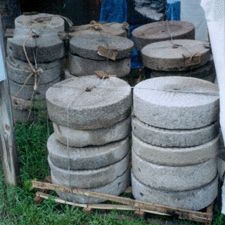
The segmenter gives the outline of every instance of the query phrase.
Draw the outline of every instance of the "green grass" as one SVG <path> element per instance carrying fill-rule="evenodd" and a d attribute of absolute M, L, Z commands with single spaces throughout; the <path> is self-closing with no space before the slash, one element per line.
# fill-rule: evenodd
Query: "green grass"
<path fill-rule="evenodd" d="M 47 159 L 47 149 L 46 145 L 48 137 L 53 131 L 52 125 L 48 120 L 46 115 L 41 111 L 35 121 L 23 123 L 17 122 L 15 128 L 17 146 L 20 170 L 21 187 L 10 186 L 6 188 L 2 169 L 0 167 L 0 225 L 4 224 L 9 225 L 13 224 L 18 225 L 32 224 L 33 225 L 40 224 L 69 225 L 112 225 L 116 224 L 131 225 L 138 225 L 153 224 L 146 220 L 137 219 L 133 218 L 133 212 L 127 211 L 119 211 L 113 210 L 106 215 L 108 216 L 102 216 L 102 213 L 106 213 L 106 211 L 100 210 L 96 210 L 90 215 L 83 213 L 81 208 L 76 208 L 72 206 L 56 203 L 51 199 L 45 200 L 40 204 L 34 204 L 33 201 L 37 190 L 33 189 L 30 182 L 33 179 L 43 181 L 46 176 L 49 175 L 49 171 Z M 213 225 L 224 225 L 225 217 L 221 214 L 218 206 L 216 205 L 214 212 Z M 163 217 L 151 215 L 148 214 L 148 218 L 160 219 L 178 221 L 187 224 L 200 224 L 187 221 L 183 221 L 168 217 Z M 119 214 L 124 216 L 119 219 L 117 218 Z M 51 194 L 55 194 L 53 191 Z M 153 223 L 156 225 L 159 223 Z"/>

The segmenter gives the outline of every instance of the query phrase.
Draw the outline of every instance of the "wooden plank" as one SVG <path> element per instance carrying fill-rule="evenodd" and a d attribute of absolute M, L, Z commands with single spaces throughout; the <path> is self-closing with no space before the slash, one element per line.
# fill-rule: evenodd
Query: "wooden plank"
<path fill-rule="evenodd" d="M 181 209 L 176 208 L 172 207 L 149 203 L 122 197 L 99 193 L 77 189 L 74 188 L 71 192 L 71 188 L 64 186 L 46 183 L 44 182 L 32 181 L 32 186 L 35 188 L 53 190 L 61 191 L 65 193 L 71 193 L 82 195 L 93 197 L 102 198 L 102 199 L 120 203 L 131 206 L 132 208 L 141 209 L 145 209 L 153 211 L 155 211 L 176 216 L 180 219 L 184 219 L 201 222 L 205 223 L 209 221 L 208 220 L 207 213 L 204 213 L 200 212 Z"/>
<path fill-rule="evenodd" d="M 7 184 L 12 184 L 16 185 L 18 184 L 18 180 L 17 180 L 19 171 L 18 167 L 17 154 L 15 138 L 13 124 L 11 101 L 9 93 L 8 81 L 7 79 L 0 82 L 0 119 L 0 137 L 1 140 L 0 145 L 0 149 L 3 167 L 4 170 L 5 180 Z M 5 63 L 4 45 L 3 38 L 2 33 L 3 35 L 1 19 L 0 21 L 0 65 L 1 63 L 0 69 L 0 73 L 4 73 L 6 78 L 7 78 Z"/>

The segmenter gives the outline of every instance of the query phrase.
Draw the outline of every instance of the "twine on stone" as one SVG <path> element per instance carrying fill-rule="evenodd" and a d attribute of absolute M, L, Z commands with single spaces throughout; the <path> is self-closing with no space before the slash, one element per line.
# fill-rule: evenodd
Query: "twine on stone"
<path fill-rule="evenodd" d="M 114 35 L 112 32 L 104 28 L 102 24 L 95 22 L 97 21 L 92 20 L 90 23 L 90 24 L 83 25 L 79 26 L 72 26 L 71 29 L 82 28 L 83 30 L 87 30 L 91 28 L 93 28 L 95 30 L 99 31 L 103 30 L 104 32 L 109 33 L 113 35 Z"/>

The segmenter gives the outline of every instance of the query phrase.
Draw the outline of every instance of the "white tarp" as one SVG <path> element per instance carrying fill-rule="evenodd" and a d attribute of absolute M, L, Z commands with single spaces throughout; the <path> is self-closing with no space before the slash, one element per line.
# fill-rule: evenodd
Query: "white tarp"
<path fill-rule="evenodd" d="M 4 64 L 3 56 L 2 52 L 2 48 L 0 45 L 0 82 L 6 79 L 5 71 Z"/>
<path fill-rule="evenodd" d="M 201 5 L 205 11 L 205 15 L 207 22 L 212 50 L 213 55 L 215 64 L 216 71 L 219 89 L 220 91 L 220 122 L 223 138 L 225 141 L 225 32 L 224 28 L 225 24 L 225 1 L 223 0 L 202 0 Z"/>
<path fill-rule="evenodd" d="M 181 0 L 181 21 L 185 21 L 193 23 L 195 26 L 195 39 L 197 40 L 204 41 L 208 41 L 208 33 L 206 20 L 204 11 L 200 4 L 201 2 L 201 0 Z"/>

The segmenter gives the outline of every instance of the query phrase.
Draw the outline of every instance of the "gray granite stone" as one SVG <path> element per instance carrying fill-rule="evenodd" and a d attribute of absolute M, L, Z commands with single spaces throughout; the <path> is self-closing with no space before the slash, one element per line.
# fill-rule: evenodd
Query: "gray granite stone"
<path fill-rule="evenodd" d="M 146 185 L 150 186 L 157 189 L 179 191 L 192 190 L 198 188 L 207 184 L 211 182 L 215 177 L 217 173 L 217 156 L 205 162 L 193 165 L 185 166 L 166 166 L 154 164 L 146 161 L 142 159 L 132 150 L 132 164 L 133 172 L 136 178 L 140 181 Z"/>
<path fill-rule="evenodd" d="M 208 160 L 217 156 L 219 148 L 219 135 L 211 141 L 201 145 L 193 147 L 159 147 L 148 144 L 145 143 L 133 135 L 132 138 L 132 149 L 139 157 L 148 162 L 160 165 L 175 166 L 185 166 L 192 165 L 204 162 Z"/>
<path fill-rule="evenodd" d="M 130 57 L 133 52 L 134 43 L 130 39 L 112 35 L 108 34 L 90 34 L 86 35 L 80 35 L 76 36 L 71 39 L 70 40 L 70 52 L 75 55 L 75 54 L 80 56 L 81 57 L 96 60 L 105 60 L 105 57 L 101 56 L 97 54 L 99 46 L 102 46 L 106 48 L 110 47 L 117 50 L 118 54 L 116 58 L 117 59 L 127 58 Z"/>
<path fill-rule="evenodd" d="M 199 210 L 204 208 L 211 204 L 217 196 L 218 190 L 218 175 L 208 184 L 199 188 L 187 191 L 170 191 L 155 189 L 142 183 L 132 173 L 132 193 L 135 199 L 146 202 L 168 206 L 178 208 L 190 210 Z"/>
<path fill-rule="evenodd" d="M 61 82 L 48 89 L 46 96 L 48 112 L 50 119 L 55 123 L 64 126 L 69 126 L 70 128 L 83 130 L 105 128 L 117 123 L 129 117 L 130 113 L 132 100 L 131 97 L 131 87 L 124 81 L 118 78 L 111 77 L 107 79 L 101 79 L 96 76 L 84 76 L 82 77 L 75 77 Z"/>
<path fill-rule="evenodd" d="M 123 159 L 130 151 L 129 138 L 127 138 L 121 141 L 107 144 L 103 146 L 91 147 L 90 146 L 82 148 L 67 147 L 67 145 L 64 145 L 57 141 L 53 133 L 49 138 L 47 144 L 48 151 L 51 162 L 58 167 L 64 169 L 68 169 L 68 154 L 69 154 L 71 170 L 86 170 L 97 169 L 108 166 L 117 162 Z"/>
<path fill-rule="evenodd" d="M 190 54 L 194 55 L 198 53 L 201 54 L 200 63 L 197 65 L 192 66 L 192 68 L 196 68 L 202 66 L 207 63 L 210 59 L 210 53 L 209 48 L 205 48 L 205 43 L 200 41 L 194 40 L 173 40 L 173 42 L 170 40 L 167 41 L 157 42 L 148 45 L 144 47 L 141 51 L 142 59 L 143 63 L 146 67 L 154 70 L 163 71 L 180 71 L 187 70 L 190 68 L 185 66 L 183 54 Z M 177 45 L 174 47 L 172 46 Z"/>
<path fill-rule="evenodd" d="M 61 58 L 64 56 L 64 45 L 62 41 L 59 37 L 57 31 L 51 28 L 45 27 L 36 26 L 32 28 L 33 32 L 33 34 L 28 40 L 25 45 L 27 54 L 30 61 L 34 63 L 34 57 L 33 53 L 35 50 L 36 52 L 35 47 L 37 43 L 37 61 L 38 63 L 47 62 L 51 62 Z M 23 45 L 30 32 L 29 28 L 25 27 L 16 29 L 15 30 L 13 38 L 8 38 L 7 41 L 7 52 L 8 56 L 13 57 L 19 59 L 23 61 L 27 61 L 23 48 Z M 37 38 L 34 37 L 36 36 Z M 34 40 L 36 39 L 37 41 Z"/>
<path fill-rule="evenodd" d="M 218 121 L 205 127 L 187 130 L 172 130 L 154 127 L 142 122 L 137 118 L 136 117 L 132 117 L 132 130 L 134 135 L 141 140 L 146 143 L 154 146 L 165 147 L 176 147 L 180 148 L 187 147 L 191 147 L 198 146 L 211 141 L 218 136 L 219 132 L 219 123 Z"/>
<path fill-rule="evenodd" d="M 29 64 L 20 60 L 11 57 L 7 57 L 7 64 L 8 78 L 11 80 L 15 81 L 16 83 L 23 84 L 26 80 L 32 73 L 30 70 L 26 69 L 26 67 L 30 68 Z M 42 84 L 49 83 L 61 77 L 62 73 L 63 73 L 62 69 L 61 60 L 56 60 L 56 61 L 49 63 L 44 63 L 38 64 L 38 68 L 40 68 L 44 71 L 39 75 L 38 79 L 40 78 L 39 84 L 41 85 Z M 34 84 L 35 77 L 34 75 L 28 79 L 26 83 L 27 85 Z M 35 68 L 34 64 L 32 68 Z"/>
<path fill-rule="evenodd" d="M 100 60 L 102 61 L 88 59 L 82 58 L 78 56 L 69 54 L 69 71 L 72 75 L 79 76 L 91 75 L 95 74 L 95 70 L 96 71 L 104 70 L 106 74 L 111 75 L 117 75 L 117 77 L 123 77 L 129 74 L 130 72 L 131 63 L 131 59 L 129 58 L 125 58 L 118 60 L 112 61 L 114 60 Z"/>
<path fill-rule="evenodd" d="M 31 28 L 29 27 L 38 23 L 48 27 L 52 28 L 58 31 L 64 31 L 64 20 L 59 16 L 51 14 L 43 13 L 37 13 L 39 14 L 29 15 L 21 15 L 16 18 L 14 22 L 15 24 L 15 28 L 17 28 L 19 29 L 23 27 L 26 27 Z"/>
<path fill-rule="evenodd" d="M 147 45 L 152 43 L 171 39 L 172 36 L 173 39 L 195 39 L 195 27 L 192 23 L 183 21 L 158 21 L 160 22 L 155 22 L 146 24 L 138 27 L 132 31 L 132 35 L 135 47 L 140 52 L 142 48 Z"/>
<path fill-rule="evenodd" d="M 218 120 L 219 110 L 219 93 L 218 86 L 210 82 L 195 78 L 185 77 L 160 77 L 158 78 L 149 79 L 141 82 L 135 86 L 133 94 L 133 107 L 134 115 L 141 121 L 154 127 L 170 129 L 192 129 L 204 127 Z"/>
<path fill-rule="evenodd" d="M 27 100 L 31 100 L 33 92 L 33 89 L 34 85 L 24 85 L 23 89 L 22 90 L 17 97 L 16 95 L 20 90 L 23 85 L 18 83 L 11 80 L 9 80 L 10 90 L 11 95 L 13 96 Z M 38 87 L 35 96 L 37 96 L 39 100 L 41 100 L 45 99 L 45 95 L 47 90 L 52 86 L 57 83 L 61 80 L 61 78 L 57 78 L 57 79 L 49 83 L 43 84 L 38 85 Z"/>
<path fill-rule="evenodd" d="M 131 128 L 130 124 L 131 120 L 129 116 L 128 118 L 106 128 L 89 130 L 81 130 L 73 129 L 53 123 L 54 130 L 55 134 L 55 138 L 60 142 L 66 145 L 68 144 L 70 146 L 74 147 L 95 146 L 103 145 L 120 140 L 121 140 L 129 136 Z"/>
<path fill-rule="evenodd" d="M 51 176 L 53 176 L 60 180 L 65 186 L 69 186 L 70 182 L 69 182 L 71 179 L 71 185 L 78 188 L 82 188 L 86 189 L 91 188 L 95 188 L 101 186 L 103 186 L 111 182 L 121 175 L 128 169 L 130 161 L 130 154 L 127 154 L 123 159 L 115 163 L 108 166 L 97 169 L 89 170 L 74 170 L 62 169 L 58 167 L 51 162 L 50 157 L 48 157 L 48 160 L 51 171 Z"/>
<path fill-rule="evenodd" d="M 123 174 L 111 182 L 103 186 L 100 186 L 95 188 L 83 189 L 83 190 L 95 192 L 100 193 L 113 195 L 117 196 L 123 193 L 127 188 L 130 184 L 130 169 L 128 168 Z M 87 204 L 103 202 L 106 200 L 97 198 L 91 197 L 89 197 L 81 195 L 70 194 L 57 191 L 56 191 L 59 196 L 64 199 L 68 201 L 71 201 L 77 203 L 85 203 Z M 65 185 L 65 184 L 61 182 L 62 181 L 56 178 L 57 177 L 52 176 L 52 182 L 55 184 L 61 185 Z M 71 187 L 74 188 L 76 188 L 76 186 Z"/>
<path fill-rule="evenodd" d="M 220 154 L 218 156 L 218 171 L 220 180 L 222 181 L 224 180 L 225 168 L 225 149 L 221 149 Z"/>

